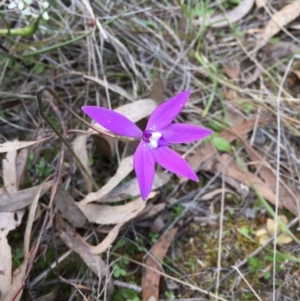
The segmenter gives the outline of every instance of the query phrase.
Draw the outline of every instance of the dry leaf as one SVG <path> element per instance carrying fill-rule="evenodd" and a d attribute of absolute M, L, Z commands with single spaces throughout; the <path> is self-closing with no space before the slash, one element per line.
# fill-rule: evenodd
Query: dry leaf
<path fill-rule="evenodd" d="M 12 276 L 12 258 L 11 249 L 7 241 L 7 237 L 4 237 L 0 238 L 0 248 L 1 252 L 0 261 L 0 300 L 2 300 L 2 298 L 8 291 L 12 283 L 11 274 Z"/>
<path fill-rule="evenodd" d="M 51 187 L 53 182 L 51 181 L 46 182 L 46 183 L 26 189 L 9 194 L 4 189 L 0 195 L 0 212 L 14 212 L 20 209 L 22 209 L 26 207 L 31 204 L 38 190 L 42 187 L 41 195 L 42 195 Z"/>
<path fill-rule="evenodd" d="M 57 290 L 55 290 L 47 294 L 42 296 L 35 299 L 32 300 L 34 301 L 53 301 L 57 299 L 56 297 L 57 293 Z"/>
<path fill-rule="evenodd" d="M 256 231 L 256 236 L 259 240 L 259 244 L 262 245 L 266 243 L 270 238 L 274 236 L 275 232 L 275 220 L 268 217 L 266 225 L 266 228 L 262 228 Z M 293 241 L 292 237 L 291 237 L 285 232 L 277 236 L 276 243 L 280 245 L 285 244 L 287 244 Z M 280 219 L 283 224 L 287 225 L 288 221 L 285 215 L 280 215 L 279 214 L 278 219 Z M 279 223 L 277 223 L 277 233 L 282 230 Z"/>
<path fill-rule="evenodd" d="M 239 78 L 240 73 L 240 69 L 238 67 L 234 67 L 226 65 L 224 68 L 224 71 L 227 76 L 231 79 L 234 80 L 238 80 Z"/>
<path fill-rule="evenodd" d="M 253 165 L 257 170 L 260 176 L 264 181 L 268 187 L 272 190 L 275 195 L 276 192 L 276 175 L 270 166 L 265 163 L 260 155 L 256 152 L 254 150 L 250 145 L 244 143 L 245 149 L 253 163 Z M 296 215 L 299 214 L 298 210 L 299 206 L 300 194 L 295 188 L 288 185 L 281 179 L 280 180 L 279 198 L 282 205 L 292 213 Z"/>
<path fill-rule="evenodd" d="M 160 273 L 158 273 L 154 270 L 161 272 L 160 264 L 164 258 L 167 252 L 169 247 L 175 236 L 178 230 L 176 227 L 163 234 L 153 247 L 151 251 L 152 256 L 148 256 L 145 262 L 145 267 L 143 271 L 142 282 L 142 291 L 143 301 L 147 301 L 151 300 L 156 301 L 158 300 L 159 292 L 159 287 Z"/>
<path fill-rule="evenodd" d="M 80 204 L 79 207 L 87 218 L 89 222 L 98 223 L 96 224 L 106 225 L 124 223 L 131 220 L 137 216 L 142 212 L 147 203 L 141 200 L 143 199 L 139 198 L 124 205 L 112 206 L 108 205 L 90 204 Z M 156 194 L 155 192 L 151 192 L 148 198 L 153 198 Z"/>
<path fill-rule="evenodd" d="M 55 197 L 55 202 L 56 206 L 61 213 L 63 217 L 67 220 L 75 227 L 81 228 L 82 227 L 86 224 L 87 220 L 83 213 L 82 212 L 77 206 L 75 201 L 69 193 L 60 185 L 57 189 Z"/>
<path fill-rule="evenodd" d="M 19 153 L 17 156 L 16 163 L 16 167 L 17 185 L 17 190 L 19 190 L 20 185 L 22 182 L 25 170 L 26 170 L 27 161 L 29 153 L 29 148 L 23 148 Z"/>
<path fill-rule="evenodd" d="M 252 185 L 256 187 L 256 188 L 262 196 L 270 202 L 275 205 L 276 201 L 276 196 L 270 188 L 260 178 L 249 172 L 247 173 L 240 170 L 235 162 L 231 160 L 230 155 L 224 154 L 219 157 L 219 161 L 217 161 L 205 166 L 204 170 L 208 171 L 217 172 L 215 171 L 224 172 L 228 176 L 240 182 L 249 187 Z M 282 208 L 282 204 L 280 202 L 279 207 Z"/>
<path fill-rule="evenodd" d="M 122 223 L 118 224 L 114 227 L 111 230 L 102 242 L 96 246 L 93 246 L 89 245 L 89 247 L 92 253 L 96 255 L 101 254 L 107 250 L 112 244 L 115 240 L 121 228 L 124 224 L 125 223 Z"/>
<path fill-rule="evenodd" d="M 35 214 L 40 196 L 42 188 L 41 186 L 40 188 L 37 192 L 36 196 L 35 196 L 31 205 L 30 208 L 27 221 L 24 238 L 24 255 L 25 257 L 29 256 L 30 250 L 30 243 L 32 226 L 34 221 Z"/>
<path fill-rule="evenodd" d="M 229 143 L 240 137 L 252 131 L 256 124 L 256 116 L 255 118 L 238 122 L 234 124 L 229 128 L 220 133 L 219 137 L 226 139 Z M 196 149 L 195 148 L 195 152 L 186 158 L 188 162 L 194 170 L 198 170 L 203 163 L 206 162 L 216 154 L 216 148 L 211 144 L 205 144 Z M 264 116 L 260 116 L 257 123 L 257 127 L 259 127 L 269 123 L 271 120 L 271 118 Z"/>
<path fill-rule="evenodd" d="M 259 8 L 263 7 L 267 4 L 268 0 L 255 0 L 256 6 L 258 8 Z"/>
<path fill-rule="evenodd" d="M 137 180 L 137 178 L 134 178 L 120 186 L 115 188 L 110 192 L 99 200 L 99 202 L 104 203 L 109 203 L 118 202 L 125 199 L 135 197 L 140 195 L 140 191 L 139 186 Z M 165 185 L 169 180 L 171 176 L 171 175 L 161 171 L 159 171 L 155 173 L 155 175 L 152 190 L 155 190 Z"/>
<path fill-rule="evenodd" d="M 11 151 L 7 153 L 6 158 L 2 162 L 4 187 L 8 194 L 17 192 L 17 186 L 16 163 L 16 157 L 17 151 Z M 0 212 L 0 239 L 4 238 L 12 230 L 13 230 L 21 224 L 22 218 L 25 212 L 24 210 L 19 210 L 15 212 Z"/>
<path fill-rule="evenodd" d="M 239 5 L 230 11 L 226 12 L 225 15 L 217 15 L 213 17 L 209 18 L 210 17 L 204 19 L 203 17 L 199 17 L 198 19 L 194 21 L 194 25 L 196 25 L 203 26 L 205 21 L 205 26 L 209 26 L 215 28 L 224 27 L 236 22 L 240 20 L 249 13 L 254 3 L 254 0 L 242 0 Z"/>
<path fill-rule="evenodd" d="M 78 135 L 74 141 L 73 142 L 72 147 L 75 153 L 87 171 L 90 176 L 91 177 L 92 177 L 92 173 L 91 169 L 89 165 L 89 161 L 87 149 L 87 135 Z M 78 166 L 81 173 L 83 177 L 87 187 L 87 191 L 91 193 L 93 185 L 89 178 L 83 170 Z"/>
<path fill-rule="evenodd" d="M 23 281 L 25 276 L 28 260 L 30 258 L 26 258 L 22 263 L 13 273 L 13 279 L 12 284 L 7 291 L 7 292 L 3 299 L 0 300 L 4 301 L 11 301 L 13 297 L 23 283 Z M 22 295 L 23 289 L 22 289 L 14 300 L 15 301 L 19 301 Z"/>
<path fill-rule="evenodd" d="M 0 144 L 0 153 L 15 151 L 19 149 L 33 145 L 44 141 L 49 139 L 49 137 L 46 138 L 34 141 L 20 141 L 16 140 L 14 141 L 10 141 Z"/>
<path fill-rule="evenodd" d="M 121 162 L 118 169 L 116 173 L 101 189 L 96 192 L 89 193 L 79 204 L 82 205 L 99 200 L 107 194 L 121 182 L 133 169 L 133 158 L 132 156 L 124 158 Z"/>
<path fill-rule="evenodd" d="M 299 16 L 300 12 L 300 0 L 294 0 L 294 1 L 290 3 L 285 6 L 279 11 L 272 15 L 270 20 L 267 23 L 261 32 L 261 39 L 258 40 L 255 47 L 255 51 L 256 51 L 262 47 L 275 35 L 286 25 L 288 24 Z"/>
<path fill-rule="evenodd" d="M 66 223 L 63 220 L 58 214 L 56 217 L 56 226 L 61 239 L 65 243 L 68 248 L 72 250 L 79 255 L 95 275 L 100 279 L 104 278 L 107 272 L 107 268 L 105 263 L 99 255 L 95 255 L 90 252 L 88 244 L 84 240 L 81 236 L 77 233 Z"/>

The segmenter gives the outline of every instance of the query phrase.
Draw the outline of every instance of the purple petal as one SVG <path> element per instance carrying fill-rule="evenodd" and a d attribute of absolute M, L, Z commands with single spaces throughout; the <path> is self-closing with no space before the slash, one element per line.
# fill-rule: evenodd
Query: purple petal
<path fill-rule="evenodd" d="M 155 170 L 155 163 L 153 155 L 150 149 L 145 143 L 144 141 L 141 141 L 138 146 L 135 152 L 133 162 L 135 171 L 138 181 L 142 198 L 145 201 L 151 191 L 154 178 Z"/>
<path fill-rule="evenodd" d="M 100 107 L 94 106 L 83 106 L 82 109 L 87 115 L 98 123 L 105 128 L 113 133 L 118 135 L 136 138 L 142 138 L 142 132 L 134 123 L 124 116 L 112 110 Z"/>
<path fill-rule="evenodd" d="M 172 143 L 185 143 L 192 142 L 196 140 L 202 139 L 213 133 L 213 131 L 209 129 L 199 127 L 194 125 L 175 123 L 176 124 L 171 124 L 160 131 L 162 135 L 162 136 L 167 142 Z"/>
<path fill-rule="evenodd" d="M 167 147 L 159 147 L 155 149 L 151 149 L 153 155 L 156 162 L 164 168 L 180 176 L 183 176 L 197 182 L 199 181 L 198 177 L 188 164 L 179 154 Z"/>
<path fill-rule="evenodd" d="M 170 124 L 173 120 L 180 112 L 184 106 L 188 99 L 190 93 L 189 91 L 185 91 L 178 94 L 172 98 L 168 100 L 156 108 L 153 112 L 150 117 L 146 128 L 151 129 L 155 131 L 163 128 Z"/>

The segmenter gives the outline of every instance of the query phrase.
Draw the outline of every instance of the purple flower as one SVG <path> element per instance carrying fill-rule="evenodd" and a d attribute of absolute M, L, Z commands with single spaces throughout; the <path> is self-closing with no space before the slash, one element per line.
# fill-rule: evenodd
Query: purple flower
<path fill-rule="evenodd" d="M 151 190 L 154 178 L 155 170 L 155 162 L 167 170 L 195 181 L 198 181 L 198 177 L 185 160 L 176 152 L 169 147 L 173 143 L 186 143 L 201 139 L 213 133 L 211 129 L 202 128 L 194 125 L 173 123 L 174 118 L 178 115 L 188 100 L 189 95 L 189 91 L 184 91 L 163 103 L 154 110 L 149 119 L 146 128 L 144 132 L 126 117 L 114 111 L 105 108 L 93 106 L 83 106 L 82 110 L 90 117 L 105 128 L 117 135 L 140 139 L 140 142 L 135 152 L 133 162 L 141 193 L 142 199 L 146 200 Z"/>

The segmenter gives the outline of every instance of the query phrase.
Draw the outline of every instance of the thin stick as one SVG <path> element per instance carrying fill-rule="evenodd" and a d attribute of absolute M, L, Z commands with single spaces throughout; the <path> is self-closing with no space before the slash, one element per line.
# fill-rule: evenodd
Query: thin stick
<path fill-rule="evenodd" d="M 65 139 L 48 118 L 44 112 L 42 104 L 42 94 L 45 90 L 49 92 L 59 103 L 63 104 L 64 108 L 67 108 L 68 111 L 73 113 L 73 115 L 78 116 L 68 108 L 54 91 L 48 86 L 42 86 L 36 91 L 36 95 L 38 103 L 39 108 L 39 112 L 41 116 L 52 129 L 55 133 L 68 149 L 71 153 L 75 159 L 80 168 L 81 168 L 89 179 L 93 184 L 94 188 L 99 191 L 99 187 L 87 170 L 73 150 L 71 146 L 66 139 Z M 79 116 L 78 117 L 81 119 Z"/>

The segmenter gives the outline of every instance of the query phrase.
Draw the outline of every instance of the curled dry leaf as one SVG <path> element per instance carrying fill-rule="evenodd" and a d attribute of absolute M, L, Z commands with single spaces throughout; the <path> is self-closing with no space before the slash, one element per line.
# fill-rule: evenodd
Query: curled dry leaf
<path fill-rule="evenodd" d="M 240 20 L 249 13 L 254 3 L 254 0 L 242 0 L 239 5 L 230 11 L 226 12 L 225 15 L 217 15 L 213 17 L 209 18 L 209 17 L 204 19 L 203 17 L 199 17 L 198 19 L 194 21 L 194 25 L 203 26 L 205 21 L 205 26 L 209 26 L 215 28 L 224 27 L 236 22 Z"/>
<path fill-rule="evenodd" d="M 90 167 L 89 165 L 89 161 L 87 149 L 87 135 L 78 135 L 74 141 L 73 142 L 73 149 L 75 153 L 87 171 L 90 176 L 92 176 L 92 172 Z M 93 191 L 92 190 L 93 185 L 89 178 L 83 170 L 79 167 L 79 169 L 83 177 L 86 184 L 87 190 L 89 192 Z"/>
<path fill-rule="evenodd" d="M 20 185 L 22 182 L 25 170 L 26 170 L 27 161 L 29 153 L 29 148 L 23 148 L 19 153 L 17 156 L 16 163 L 16 167 L 17 185 L 17 190 L 19 189 Z"/>
<path fill-rule="evenodd" d="M 176 227 L 163 234 L 153 247 L 151 251 L 151 256 L 146 257 L 145 266 L 146 266 L 143 271 L 142 282 L 142 291 L 143 301 L 147 301 L 151 300 L 156 301 L 158 300 L 159 292 L 159 287 L 160 273 L 155 272 L 157 271 L 161 272 L 161 268 L 160 264 L 161 264 L 167 252 L 169 247 L 175 236 L 178 230 Z"/>
<path fill-rule="evenodd" d="M 55 202 L 56 206 L 64 218 L 69 222 L 75 227 L 81 228 L 82 227 L 86 224 L 87 220 L 85 216 L 76 204 L 76 203 L 72 196 L 60 185 L 57 189 L 55 197 Z"/>
<path fill-rule="evenodd" d="M 103 197 L 107 194 L 121 182 L 133 169 L 133 158 L 132 156 L 124 158 L 121 162 L 118 169 L 116 173 L 101 189 L 96 192 L 89 193 L 79 204 L 81 206 L 88 203 L 100 200 Z"/>
<path fill-rule="evenodd" d="M 79 204 L 79 207 L 87 218 L 89 222 L 98 223 L 96 224 L 106 225 L 124 223 L 131 220 L 140 214 L 146 206 L 146 202 L 141 200 L 143 199 L 139 198 L 135 200 L 123 205 L 113 206 L 108 205 L 90 204 Z M 151 192 L 148 198 L 153 198 L 156 194 L 156 192 Z"/>
<path fill-rule="evenodd" d="M 124 224 L 125 223 L 120 223 L 113 227 L 111 230 L 102 242 L 96 246 L 93 246 L 89 245 L 89 247 L 92 253 L 97 255 L 101 254 L 107 250 L 115 240 L 121 228 Z"/>
<path fill-rule="evenodd" d="M 119 187 L 117 187 L 114 189 L 109 193 L 100 199 L 99 202 L 105 203 L 109 203 L 118 202 L 122 200 L 140 195 L 140 192 L 137 180 L 137 178 L 135 178 L 125 183 Z M 169 180 L 171 176 L 171 175 L 161 171 L 157 171 L 159 172 L 156 172 L 153 185 L 152 190 L 155 190 L 165 185 Z"/>
<path fill-rule="evenodd" d="M 258 50 L 262 47 L 275 35 L 286 25 L 288 24 L 299 16 L 300 12 L 300 0 L 295 0 L 285 6 L 279 11 L 272 15 L 270 20 L 267 23 L 261 32 L 261 38 L 257 41 L 254 52 Z"/>

